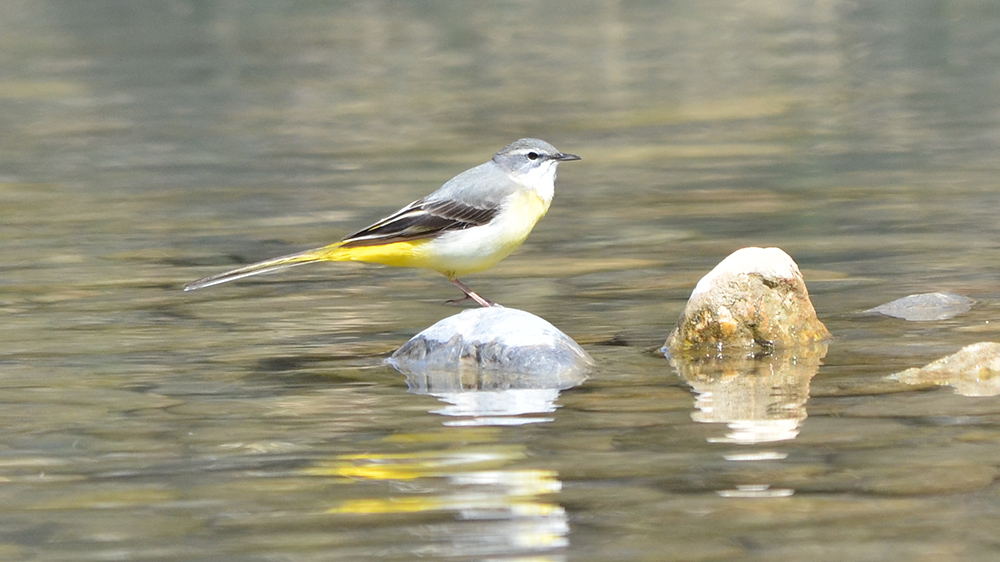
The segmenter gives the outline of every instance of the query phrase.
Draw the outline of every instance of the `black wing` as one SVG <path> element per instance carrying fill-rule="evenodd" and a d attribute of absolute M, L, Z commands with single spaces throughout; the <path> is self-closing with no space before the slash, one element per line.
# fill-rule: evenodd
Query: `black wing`
<path fill-rule="evenodd" d="M 422 199 L 414 202 L 393 214 L 343 239 L 342 246 L 347 247 L 384 244 L 435 237 L 446 231 L 458 230 L 488 224 L 499 213 L 499 206 L 488 208 L 476 207 L 452 200 L 427 201 Z"/>

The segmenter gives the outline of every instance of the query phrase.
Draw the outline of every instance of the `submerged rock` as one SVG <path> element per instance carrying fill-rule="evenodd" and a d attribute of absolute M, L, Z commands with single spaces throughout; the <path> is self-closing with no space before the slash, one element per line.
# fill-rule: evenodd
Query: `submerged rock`
<path fill-rule="evenodd" d="M 952 293 L 925 293 L 910 295 L 870 309 L 864 312 L 875 313 L 911 321 L 932 321 L 948 319 L 970 310 L 971 306 L 975 301 L 964 296 Z"/>
<path fill-rule="evenodd" d="M 993 396 L 1000 395 L 1000 343 L 990 342 L 979 342 L 965 347 L 953 354 L 933 362 L 921 368 L 912 368 L 889 376 L 894 380 L 913 385 L 922 385 L 927 384 L 952 386 L 958 394 L 966 396 Z"/>
<path fill-rule="evenodd" d="M 560 389 L 579 384 L 593 367 L 593 360 L 577 343 L 546 321 L 527 312 L 503 307 L 468 309 L 438 322 L 415 336 L 391 355 L 387 362 L 406 375 L 411 388 L 428 393 L 470 390 L 541 389 Z"/>
<path fill-rule="evenodd" d="M 831 335 L 817 317 L 801 273 L 792 258 L 778 248 L 749 247 L 738 250 L 726 258 L 698 282 L 676 326 L 665 343 L 665 349 L 674 354 L 706 348 L 721 350 L 728 348 L 737 350 L 768 349 L 809 344 L 826 339 Z"/>

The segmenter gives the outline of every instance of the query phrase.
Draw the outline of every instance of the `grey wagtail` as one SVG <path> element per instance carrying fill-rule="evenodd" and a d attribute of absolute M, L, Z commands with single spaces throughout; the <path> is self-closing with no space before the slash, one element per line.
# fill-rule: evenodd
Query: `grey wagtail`
<path fill-rule="evenodd" d="M 491 160 L 457 175 L 431 194 L 413 202 L 387 217 L 333 244 L 256 263 L 188 283 L 183 290 L 188 291 L 307 263 L 327 261 L 360 261 L 394 266 L 426 268 L 442 273 L 469 297 L 485 308 L 493 304 L 468 288 L 458 277 L 490 268 L 520 247 L 537 222 L 547 211 L 553 197 L 557 166 L 561 162 L 581 159 L 576 155 L 563 153 L 545 141 L 527 138 L 518 140 L 498 151 Z"/>

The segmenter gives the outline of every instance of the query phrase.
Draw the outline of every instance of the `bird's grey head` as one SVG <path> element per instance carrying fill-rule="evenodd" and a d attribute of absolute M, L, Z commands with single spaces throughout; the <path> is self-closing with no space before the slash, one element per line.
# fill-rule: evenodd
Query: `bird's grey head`
<path fill-rule="evenodd" d="M 538 177 L 551 176 L 554 180 L 555 170 L 559 162 L 575 160 L 580 160 L 579 156 L 572 154 L 562 153 L 549 143 L 538 139 L 524 138 L 516 141 L 498 151 L 494 156 L 492 160 L 506 171 L 516 176 L 531 176 Z"/>

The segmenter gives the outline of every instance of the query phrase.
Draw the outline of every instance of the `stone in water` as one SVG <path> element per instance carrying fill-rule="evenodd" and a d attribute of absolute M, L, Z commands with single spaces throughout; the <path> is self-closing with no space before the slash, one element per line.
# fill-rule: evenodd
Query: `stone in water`
<path fill-rule="evenodd" d="M 405 375 L 413 390 L 427 393 L 469 390 L 498 390 L 532 388 L 564 389 L 579 384 L 593 367 L 593 360 L 577 343 L 545 320 L 524 311 L 501 307 L 470 309 L 440 321 L 418 334 L 392 354 L 387 362 Z"/>
<path fill-rule="evenodd" d="M 954 354 L 944 357 L 921 368 L 911 368 L 889 377 L 907 384 L 915 385 L 928 384 L 952 386 L 958 394 L 966 396 L 993 396 L 1000 395 L 1000 343 L 990 342 L 981 342 L 964 347 Z"/>
<path fill-rule="evenodd" d="M 865 311 L 869 313 L 876 313 L 909 321 L 932 321 L 949 319 L 969 310 L 974 301 L 964 296 L 952 293 L 925 293 L 910 295 Z"/>
<path fill-rule="evenodd" d="M 770 349 L 811 344 L 828 338 L 830 334 L 817 317 L 801 273 L 792 258 L 779 248 L 748 247 L 739 250 L 728 256 L 698 282 L 676 326 L 665 343 L 665 350 L 675 354 L 707 349 L 734 350 Z"/>

